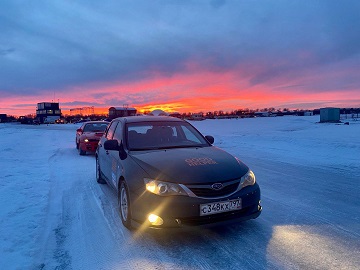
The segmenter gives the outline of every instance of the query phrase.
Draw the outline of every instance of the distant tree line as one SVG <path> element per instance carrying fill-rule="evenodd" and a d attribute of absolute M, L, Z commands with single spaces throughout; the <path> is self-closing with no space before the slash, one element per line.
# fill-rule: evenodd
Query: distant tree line
<path fill-rule="evenodd" d="M 170 116 L 172 116 L 184 119 L 193 119 L 195 114 L 198 117 L 205 119 L 242 118 L 260 117 L 269 116 L 277 116 L 292 115 L 303 116 L 309 114 L 317 115 L 320 114 L 320 109 L 308 110 L 298 109 L 292 110 L 288 108 L 277 109 L 273 107 L 258 109 L 250 109 L 248 108 L 229 111 L 217 110 L 216 111 L 200 112 L 192 113 L 194 112 L 180 113 L 170 113 Z M 60 123 L 74 123 L 86 120 L 90 121 L 106 120 L 110 120 L 106 114 L 93 114 L 89 115 L 66 115 L 61 117 Z M 30 114 L 23 116 L 18 117 L 4 114 L 0 114 L 0 123 L 9 122 L 15 122 L 17 121 L 26 124 L 32 124 L 37 115 L 33 114 Z M 360 108 L 340 108 L 340 114 L 344 115 L 355 115 L 356 118 L 359 118 Z M 151 111 L 144 111 L 143 114 L 147 114 Z"/>

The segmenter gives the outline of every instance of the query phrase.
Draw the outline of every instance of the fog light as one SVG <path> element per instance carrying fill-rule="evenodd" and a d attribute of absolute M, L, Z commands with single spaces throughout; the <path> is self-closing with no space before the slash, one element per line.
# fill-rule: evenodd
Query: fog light
<path fill-rule="evenodd" d="M 163 219 L 160 217 L 154 214 L 150 214 L 148 217 L 149 222 L 153 225 L 159 226 L 163 224 Z"/>

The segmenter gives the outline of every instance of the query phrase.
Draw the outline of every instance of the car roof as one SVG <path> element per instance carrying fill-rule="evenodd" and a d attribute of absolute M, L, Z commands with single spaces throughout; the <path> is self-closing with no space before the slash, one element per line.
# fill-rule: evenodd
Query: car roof
<path fill-rule="evenodd" d="M 86 121 L 88 122 L 83 122 L 83 124 L 89 124 L 100 123 L 98 124 L 102 123 L 109 124 L 109 122 L 107 121 Z"/>
<path fill-rule="evenodd" d="M 183 120 L 178 118 L 167 116 L 129 116 L 127 117 L 122 117 L 114 119 L 115 120 L 122 120 L 127 123 L 147 122 L 186 122 Z"/>

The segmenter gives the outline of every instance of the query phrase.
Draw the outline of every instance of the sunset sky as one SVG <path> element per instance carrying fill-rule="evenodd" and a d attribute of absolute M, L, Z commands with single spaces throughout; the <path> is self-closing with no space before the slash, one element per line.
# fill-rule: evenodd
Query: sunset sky
<path fill-rule="evenodd" d="M 37 102 L 59 101 L 63 111 L 78 107 L 93 106 L 100 108 L 120 107 L 126 104 L 139 110 L 161 108 L 168 111 L 187 112 L 204 112 L 218 110 L 229 111 L 242 108 L 263 108 L 267 107 L 299 109 L 310 109 L 330 106 L 345 107 L 360 107 L 360 1 L 313 0 L 187 0 L 57 0 L 45 1 L 1 0 L 0 5 L 0 113 L 19 115 L 35 113 Z"/>

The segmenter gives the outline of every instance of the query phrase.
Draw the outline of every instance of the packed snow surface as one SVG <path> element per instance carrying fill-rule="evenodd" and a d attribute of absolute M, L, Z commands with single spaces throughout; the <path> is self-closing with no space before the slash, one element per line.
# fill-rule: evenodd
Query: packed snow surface
<path fill-rule="evenodd" d="M 164 230 L 130 231 L 123 227 L 118 212 L 116 194 L 106 185 L 97 185 L 95 178 L 95 155 L 80 156 L 75 147 L 75 134 L 78 124 L 32 126 L 8 123 L 0 126 L 0 269 L 359 269 L 360 261 L 360 121 L 349 120 L 350 125 L 338 124 L 318 124 L 319 116 L 306 117 L 288 117 L 218 120 L 208 120 L 192 123 L 205 135 L 214 135 L 216 146 L 222 148 L 244 161 L 255 173 L 262 192 L 263 212 L 258 219 L 224 227 Z"/>

